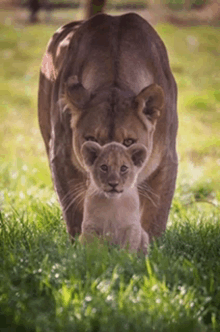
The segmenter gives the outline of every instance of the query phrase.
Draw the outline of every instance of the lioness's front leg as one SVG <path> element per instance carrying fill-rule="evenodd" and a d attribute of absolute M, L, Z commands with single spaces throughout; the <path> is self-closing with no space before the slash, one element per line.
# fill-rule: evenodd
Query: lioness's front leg
<path fill-rule="evenodd" d="M 71 159 L 72 145 L 72 134 L 70 126 L 70 117 L 68 113 L 62 115 L 62 122 L 55 121 L 52 124 L 52 128 L 54 127 L 49 149 L 49 157 L 54 185 L 56 191 L 62 208 L 64 218 L 66 222 L 68 233 L 74 238 L 77 233 L 81 233 L 81 225 L 83 217 L 83 207 L 86 188 L 86 176 L 74 166 Z"/>
<path fill-rule="evenodd" d="M 175 184 L 177 172 L 177 157 L 171 160 L 167 158 L 164 162 L 164 166 L 160 169 L 155 171 L 150 178 L 144 181 L 139 187 L 145 188 L 145 192 L 143 195 L 143 190 L 140 191 L 141 211 L 142 216 L 141 219 L 141 223 L 143 228 L 149 235 L 151 240 L 155 237 L 161 236 L 165 230 L 171 204 L 175 188 Z"/>
<path fill-rule="evenodd" d="M 51 163 L 51 167 L 53 170 L 53 174 L 54 186 L 56 191 L 62 208 L 63 216 L 66 222 L 67 226 L 67 230 L 70 235 L 74 238 L 77 233 L 78 235 L 81 231 L 81 225 L 83 217 L 83 213 L 84 191 L 85 184 L 76 170 L 73 165 L 62 165 L 63 163 L 60 164 L 60 158 L 58 155 Z M 72 175 L 71 177 L 67 169 L 72 169 Z"/>

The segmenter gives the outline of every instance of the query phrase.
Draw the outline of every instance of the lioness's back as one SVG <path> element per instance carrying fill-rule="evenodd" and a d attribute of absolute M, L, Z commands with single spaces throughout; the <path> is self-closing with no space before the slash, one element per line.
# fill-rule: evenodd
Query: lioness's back
<path fill-rule="evenodd" d="M 167 81 L 166 75 L 169 74 L 169 65 L 166 50 L 160 38 L 151 26 L 143 19 L 139 15 L 131 13 L 120 16 L 112 16 L 104 14 L 97 15 L 89 20 L 79 27 L 72 39 L 67 58 L 68 60 L 65 65 L 69 72 L 71 62 L 71 68 L 73 75 L 79 76 L 82 84 L 87 89 L 94 90 L 104 85 L 106 86 L 115 84 L 122 88 L 128 88 L 137 93 L 146 86 L 154 82 L 157 75 L 157 83 L 163 87 Z M 94 83 L 94 71 L 96 74 L 96 79 Z"/>

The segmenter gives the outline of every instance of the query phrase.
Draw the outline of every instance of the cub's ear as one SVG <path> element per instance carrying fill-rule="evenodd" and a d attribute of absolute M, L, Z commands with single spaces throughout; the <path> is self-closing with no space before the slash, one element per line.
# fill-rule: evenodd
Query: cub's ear
<path fill-rule="evenodd" d="M 163 108 L 164 104 L 164 94 L 163 90 L 159 85 L 155 84 L 151 84 L 151 85 L 145 88 L 137 95 L 135 99 L 135 103 L 137 104 L 139 114 L 146 117 L 153 122 L 159 117 Z"/>
<path fill-rule="evenodd" d="M 89 141 L 90 142 L 86 142 L 82 145 L 81 152 L 86 166 L 92 166 L 94 163 L 96 159 L 101 151 L 101 147 L 98 143 Z"/>
<path fill-rule="evenodd" d="M 128 148 L 128 152 L 130 153 L 132 161 L 133 161 L 134 165 L 138 167 L 142 167 L 142 166 L 146 160 L 147 156 L 147 149 L 144 145 L 140 144 L 133 144 Z"/>
<path fill-rule="evenodd" d="M 68 101 L 76 107 L 80 109 L 82 109 L 86 103 L 90 100 L 90 94 L 83 86 L 79 81 L 77 76 L 76 75 L 68 78 L 66 83 L 65 84 L 65 94 Z"/>

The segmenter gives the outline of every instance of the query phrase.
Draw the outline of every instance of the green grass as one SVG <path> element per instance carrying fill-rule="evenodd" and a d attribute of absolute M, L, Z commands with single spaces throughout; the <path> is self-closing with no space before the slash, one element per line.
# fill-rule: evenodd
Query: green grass
<path fill-rule="evenodd" d="M 77 242 L 73 247 L 67 237 L 64 225 L 60 220 L 60 212 L 57 206 L 52 206 L 34 201 L 29 207 L 27 212 L 21 209 L 1 216 L 1 267 L 0 300 L 2 312 L 9 321 L 14 320 L 14 326 L 23 326 L 42 331 L 186 331 L 187 327 L 191 331 L 208 331 L 207 325 L 216 326 L 219 319 L 220 298 L 217 293 L 219 289 L 218 279 L 220 274 L 220 268 L 215 256 L 219 253 L 219 222 L 214 214 L 210 214 L 206 217 L 194 210 L 194 218 L 184 210 L 184 224 L 179 224 L 180 212 L 177 208 L 173 213 L 173 223 L 168 229 L 166 236 L 151 248 L 149 259 L 138 258 L 127 253 L 106 247 L 101 251 L 94 246 L 90 248 L 81 248 Z"/>
<path fill-rule="evenodd" d="M 49 38 L 58 26 L 58 14 L 54 13 L 54 20 L 48 25 L 29 26 L 16 17 L 15 13 L 1 11 L 1 57 L 1 74 L 0 147 L 0 331 L 34 331 L 38 332 L 71 331 L 154 331 L 203 332 L 220 330 L 220 181 L 220 135 L 220 94 L 219 66 L 220 40 L 219 28 L 207 27 L 190 27 L 178 29 L 167 24 L 161 24 L 156 27 L 168 49 L 172 69 L 177 80 L 179 89 L 179 124 L 178 147 L 180 162 L 177 186 L 166 233 L 150 247 L 148 259 L 105 246 L 100 251 L 97 245 L 82 248 L 77 241 L 74 245 L 70 243 L 52 185 L 43 143 L 39 133 L 37 118 L 37 84 L 41 59 Z M 73 11 L 68 13 L 67 21 L 75 17 Z"/>

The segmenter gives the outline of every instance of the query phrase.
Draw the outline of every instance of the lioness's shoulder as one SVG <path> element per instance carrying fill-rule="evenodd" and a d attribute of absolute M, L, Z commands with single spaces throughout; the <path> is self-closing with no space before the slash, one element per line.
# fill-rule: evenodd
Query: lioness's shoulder
<path fill-rule="evenodd" d="M 61 27 L 56 31 L 48 42 L 47 49 L 44 55 L 42 62 L 41 68 L 41 72 L 48 80 L 54 81 L 58 74 L 59 68 L 62 67 L 66 52 L 69 46 L 71 40 L 73 36 L 78 29 L 85 21 L 75 21 L 77 22 L 72 22 Z"/>

